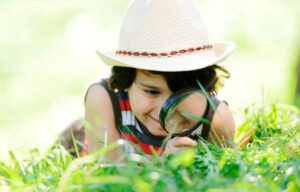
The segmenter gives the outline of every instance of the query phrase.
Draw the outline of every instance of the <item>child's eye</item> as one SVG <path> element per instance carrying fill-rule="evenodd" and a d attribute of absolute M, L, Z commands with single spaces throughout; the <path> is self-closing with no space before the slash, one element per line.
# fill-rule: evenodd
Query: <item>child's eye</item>
<path fill-rule="evenodd" d="M 159 91 L 151 90 L 144 90 L 144 92 L 150 95 L 155 95 L 159 94 Z"/>

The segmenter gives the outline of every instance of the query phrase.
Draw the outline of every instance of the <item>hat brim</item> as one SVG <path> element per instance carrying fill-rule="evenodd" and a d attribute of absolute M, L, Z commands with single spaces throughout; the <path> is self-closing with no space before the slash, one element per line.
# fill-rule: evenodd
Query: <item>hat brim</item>
<path fill-rule="evenodd" d="M 219 43 L 214 43 L 212 51 L 200 51 L 195 53 L 183 55 L 168 57 L 150 57 L 138 56 L 118 55 L 114 52 L 108 52 L 96 51 L 96 52 L 105 64 L 111 66 L 120 66 L 129 67 L 154 71 L 174 72 L 177 71 L 188 71 L 195 70 L 207 67 L 221 62 L 225 60 L 232 52 L 235 48 L 235 44 L 231 42 L 223 42 Z"/>

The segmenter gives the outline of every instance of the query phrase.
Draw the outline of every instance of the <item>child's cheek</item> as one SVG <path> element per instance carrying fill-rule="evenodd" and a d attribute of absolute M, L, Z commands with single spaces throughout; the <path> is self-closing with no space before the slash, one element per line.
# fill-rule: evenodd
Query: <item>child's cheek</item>
<path fill-rule="evenodd" d="M 131 107 L 133 112 L 136 116 L 140 116 L 144 114 L 146 110 L 145 107 L 147 105 L 146 101 L 145 96 L 142 91 L 137 91 L 139 92 L 135 92 L 135 94 L 132 94 L 130 100 Z"/>
<path fill-rule="evenodd" d="M 151 99 L 148 98 L 144 96 L 140 96 L 142 97 L 137 98 L 137 106 L 140 112 L 144 114 L 146 114 L 150 112 L 151 110 L 151 104 L 152 106 L 151 102 L 152 103 Z"/>

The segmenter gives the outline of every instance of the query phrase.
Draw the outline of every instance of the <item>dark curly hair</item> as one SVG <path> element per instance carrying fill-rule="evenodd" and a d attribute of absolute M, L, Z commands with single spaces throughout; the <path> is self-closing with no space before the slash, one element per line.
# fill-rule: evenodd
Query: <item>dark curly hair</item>
<path fill-rule="evenodd" d="M 206 91 L 210 91 L 217 92 L 223 85 L 223 79 L 227 79 L 230 77 L 230 73 L 223 67 L 217 65 L 213 65 L 208 67 L 196 70 L 190 71 L 172 72 L 168 72 L 148 71 L 154 74 L 162 75 L 165 79 L 170 90 L 174 92 L 180 90 L 181 88 L 194 87 L 200 88 L 196 80 L 197 80 L 202 84 Z M 109 85 L 111 90 L 117 89 L 122 90 L 130 87 L 135 79 L 136 75 L 136 69 L 127 67 L 114 66 L 112 69 L 112 73 L 110 79 Z"/>

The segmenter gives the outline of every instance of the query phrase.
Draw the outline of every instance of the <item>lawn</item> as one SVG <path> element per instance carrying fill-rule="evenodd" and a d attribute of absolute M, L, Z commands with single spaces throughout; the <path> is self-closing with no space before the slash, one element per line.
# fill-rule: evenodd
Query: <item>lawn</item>
<path fill-rule="evenodd" d="M 188 149 L 180 154 L 165 156 L 154 155 L 153 158 L 142 154 L 125 154 L 113 162 L 105 157 L 105 153 L 114 148 L 124 144 L 123 140 L 106 146 L 91 154 L 78 158 L 73 157 L 59 145 L 45 154 L 41 154 L 37 148 L 27 149 L 27 158 L 19 158 L 14 151 L 9 151 L 11 163 L 0 163 L 0 191 L 7 191 L 123 191 L 219 191 L 230 192 L 241 191 L 245 192 L 256 191 L 279 191 L 296 192 L 300 190 L 300 131 L 299 110 L 292 106 L 266 103 L 262 105 L 252 105 L 244 109 L 242 122 L 235 135 L 235 142 L 239 144 L 244 134 L 251 132 L 252 138 L 251 142 L 243 146 L 237 146 L 233 143 L 231 149 L 200 141 L 196 147 Z"/>

